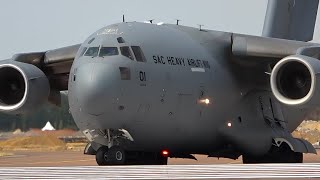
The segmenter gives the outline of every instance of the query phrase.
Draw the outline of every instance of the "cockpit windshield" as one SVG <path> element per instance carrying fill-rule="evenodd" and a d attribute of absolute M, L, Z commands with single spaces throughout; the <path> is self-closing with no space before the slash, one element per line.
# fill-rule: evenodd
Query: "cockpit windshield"
<path fill-rule="evenodd" d="M 83 56 L 85 52 L 86 52 L 88 48 L 87 47 L 83 47 L 81 51 L 80 56 Z"/>
<path fill-rule="evenodd" d="M 97 56 L 99 51 L 99 47 L 89 47 L 87 51 L 85 52 L 84 56 L 88 56 L 95 57 Z"/>
<path fill-rule="evenodd" d="M 125 47 L 120 47 L 120 50 L 122 55 L 127 57 L 132 60 L 134 60 L 134 57 L 131 52 L 129 47 L 127 46 L 123 46 Z"/>
<path fill-rule="evenodd" d="M 119 52 L 117 47 L 101 47 L 99 54 L 99 57 L 110 56 L 119 55 Z"/>

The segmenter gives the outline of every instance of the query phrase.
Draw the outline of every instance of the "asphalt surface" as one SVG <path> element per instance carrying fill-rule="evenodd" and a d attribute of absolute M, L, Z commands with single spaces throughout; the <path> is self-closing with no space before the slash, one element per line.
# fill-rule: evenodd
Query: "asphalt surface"
<path fill-rule="evenodd" d="M 0 157 L 0 179 L 223 179 L 271 179 L 320 179 L 320 155 L 315 155 L 311 154 L 305 155 L 305 163 L 301 164 L 269 164 L 243 165 L 241 159 L 235 160 L 212 158 L 208 158 L 203 155 L 195 155 L 199 161 L 182 159 L 169 159 L 169 166 L 123 166 L 119 167 L 113 166 L 108 166 L 100 167 L 96 165 L 95 156 L 85 155 L 81 152 L 77 151 L 45 152 L 29 152 L 24 151 L 20 152 L 14 152 L 13 156 Z"/>
<path fill-rule="evenodd" d="M 182 180 L 191 179 L 248 179 L 287 178 L 320 178 L 320 164 L 261 164 L 257 165 L 239 164 L 229 165 L 231 164 L 223 165 L 172 165 L 162 166 L 102 166 L 98 167 L 92 166 L 82 166 L 60 167 L 40 167 L 0 168 L 0 178 L 3 179 L 184 179 Z"/>
<path fill-rule="evenodd" d="M 39 167 L 72 166 L 97 166 L 95 160 L 95 156 L 89 155 L 84 155 L 83 152 L 77 151 L 72 151 L 50 152 L 29 152 L 24 151 L 20 152 L 14 152 L 14 155 L 10 156 L 0 157 L 0 167 Z M 240 158 L 236 160 L 232 160 L 223 158 L 217 159 L 219 158 L 208 158 L 204 155 L 196 155 L 197 161 L 193 160 L 185 159 L 170 158 L 168 162 L 169 165 L 190 165 L 213 164 L 242 164 L 242 159 Z M 318 155 L 310 154 L 304 155 L 304 163 L 320 163 L 320 152 L 318 149 Z"/>

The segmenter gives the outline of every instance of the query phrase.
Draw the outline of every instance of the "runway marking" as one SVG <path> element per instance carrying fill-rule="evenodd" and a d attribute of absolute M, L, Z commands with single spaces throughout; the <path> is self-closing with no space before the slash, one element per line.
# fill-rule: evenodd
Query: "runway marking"
<path fill-rule="evenodd" d="M 242 162 L 242 160 L 235 160 L 229 163 L 227 164 L 241 164 Z"/>
<path fill-rule="evenodd" d="M 0 158 L 13 158 L 26 157 L 26 155 L 10 155 L 6 156 L 1 156 Z"/>
<path fill-rule="evenodd" d="M 84 160 L 76 160 L 60 161 L 44 162 L 36 162 L 28 163 L 24 163 L 22 164 L 29 165 L 44 164 L 52 164 L 67 163 L 82 162 L 92 161 L 92 159 L 86 159 Z M 5 161 L 3 162 L 3 161 L 0 163 L 5 163 L 7 162 L 9 163 L 5 165 L 15 165 L 14 163 L 10 163 L 10 161 Z"/>
<path fill-rule="evenodd" d="M 179 165 L 157 166 L 103 166 L 105 167 L 93 166 L 65 167 L 14 167 L 0 168 L 0 179 L 19 179 L 23 178 L 28 179 L 213 179 L 222 178 L 241 179 L 264 178 L 320 178 L 320 164 L 252 164 L 246 165 L 242 164 L 218 165 Z"/>

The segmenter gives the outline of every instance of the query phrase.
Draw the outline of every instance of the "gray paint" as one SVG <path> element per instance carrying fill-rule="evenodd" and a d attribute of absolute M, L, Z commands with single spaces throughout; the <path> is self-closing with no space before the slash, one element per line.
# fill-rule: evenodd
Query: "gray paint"
<path fill-rule="evenodd" d="M 298 41 L 270 38 L 253 36 L 243 35 L 239 35 L 235 34 L 233 37 L 232 52 L 234 55 L 239 56 L 244 56 L 244 57 L 248 56 L 257 57 L 264 57 L 283 58 L 290 55 L 295 54 L 299 48 L 304 47 L 308 47 L 312 46 L 317 45 L 317 44 Z"/>
<path fill-rule="evenodd" d="M 304 41 L 311 41 L 313 38 L 315 23 L 317 15 L 319 0 L 269 0 L 263 32 L 263 36 L 270 37 L 285 39 L 297 40 Z"/>
<path fill-rule="evenodd" d="M 104 129 L 108 128 L 128 130 L 134 139 L 135 148 L 147 150 L 160 150 L 166 148 L 176 151 L 197 152 L 208 152 L 218 150 L 223 143 L 233 143 L 243 152 L 254 154 L 263 154 L 269 149 L 272 137 L 284 137 L 281 133 L 275 133 L 266 124 L 260 108 L 261 98 L 266 109 L 270 109 L 269 98 L 273 103 L 277 103 L 270 89 L 269 78 L 264 72 L 265 67 L 261 66 L 254 70 L 247 71 L 246 67 L 230 63 L 227 59 L 230 55 L 232 43 L 232 34 L 214 31 L 200 31 L 195 28 L 171 25 L 165 25 L 159 26 L 150 24 L 132 23 L 122 23 L 106 27 L 93 34 L 82 46 L 94 36 L 96 39 L 93 43 L 109 46 L 118 43 L 114 40 L 121 35 L 131 45 L 139 45 L 143 50 L 147 59 L 147 63 L 134 62 L 124 57 L 97 58 L 85 57 L 77 57 L 71 70 L 71 74 L 75 74 L 77 80 L 73 82 L 71 76 L 69 86 L 69 98 L 71 111 L 75 117 L 78 126 L 82 129 Z M 211 68 L 204 73 L 196 73 L 191 71 L 191 67 L 178 65 L 174 66 L 167 64 L 155 64 L 152 55 L 157 55 L 203 59 L 209 61 Z M 279 111 L 279 118 L 283 119 L 286 114 L 295 114 L 286 124 L 286 128 L 293 132 L 306 111 L 296 112 L 295 107 L 286 111 Z M 120 81 L 118 66 L 131 68 L 132 81 Z M 213 103 L 207 106 L 197 103 L 200 94 L 203 90 Z M 137 76 L 140 70 L 146 71 L 148 78 L 147 84 L 142 87 Z M 111 29 L 117 29 L 118 34 L 96 35 Z M 232 122 L 234 126 L 228 130 L 227 123 Z M 125 106 L 124 110 L 119 110 L 118 106 Z M 238 117 L 242 117 L 242 123 L 238 122 Z M 106 145 L 106 141 L 98 140 Z M 294 47 L 295 43 L 289 44 Z M 164 102 L 160 101 L 163 96 Z"/>
<path fill-rule="evenodd" d="M 293 138 L 290 133 L 302 122 L 303 118 L 309 107 L 302 106 L 298 103 L 294 105 L 279 102 L 279 96 L 272 90 L 270 82 L 270 74 L 273 66 L 277 67 L 281 65 L 281 58 L 288 55 L 300 53 L 315 53 L 317 44 L 236 34 L 169 24 L 160 25 L 132 22 L 125 22 L 107 26 L 93 33 L 81 46 L 77 45 L 44 52 L 17 55 L 13 60 L 33 64 L 40 68 L 48 78 L 52 92 L 68 89 L 70 110 L 78 127 L 83 131 L 89 140 L 94 142 L 96 151 L 100 146 L 107 146 L 120 145 L 127 150 L 148 151 L 158 152 L 165 149 L 178 153 L 200 153 L 212 156 L 231 157 L 237 158 L 240 154 L 257 156 L 266 154 L 272 146 L 279 146 L 283 143 L 287 143 L 294 152 L 315 153 L 310 143 Z M 140 46 L 147 62 L 139 62 L 128 58 L 120 54 L 115 56 L 99 57 L 82 56 L 81 53 L 85 47 L 99 47 L 109 47 Z M 130 69 L 130 80 L 122 80 L 120 72 L 121 67 Z M 318 60 L 312 59 L 315 67 L 320 67 Z M 122 37 L 126 43 L 118 43 L 117 37 Z M 228 147 L 231 154 L 224 153 L 224 147 Z M 32 91 L 36 94 L 42 91 L 40 88 Z M 210 99 L 210 104 L 203 103 L 205 99 Z M 309 97 L 314 99 L 319 96 Z M 109 133 L 113 139 L 109 139 Z"/>

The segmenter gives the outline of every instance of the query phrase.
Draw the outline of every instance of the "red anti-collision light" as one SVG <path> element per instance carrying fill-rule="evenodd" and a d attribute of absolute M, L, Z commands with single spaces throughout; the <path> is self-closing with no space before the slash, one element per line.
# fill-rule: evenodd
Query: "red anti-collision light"
<path fill-rule="evenodd" d="M 164 150 L 163 149 L 162 154 L 164 157 L 168 157 L 169 155 L 169 151 L 168 150 Z"/>

